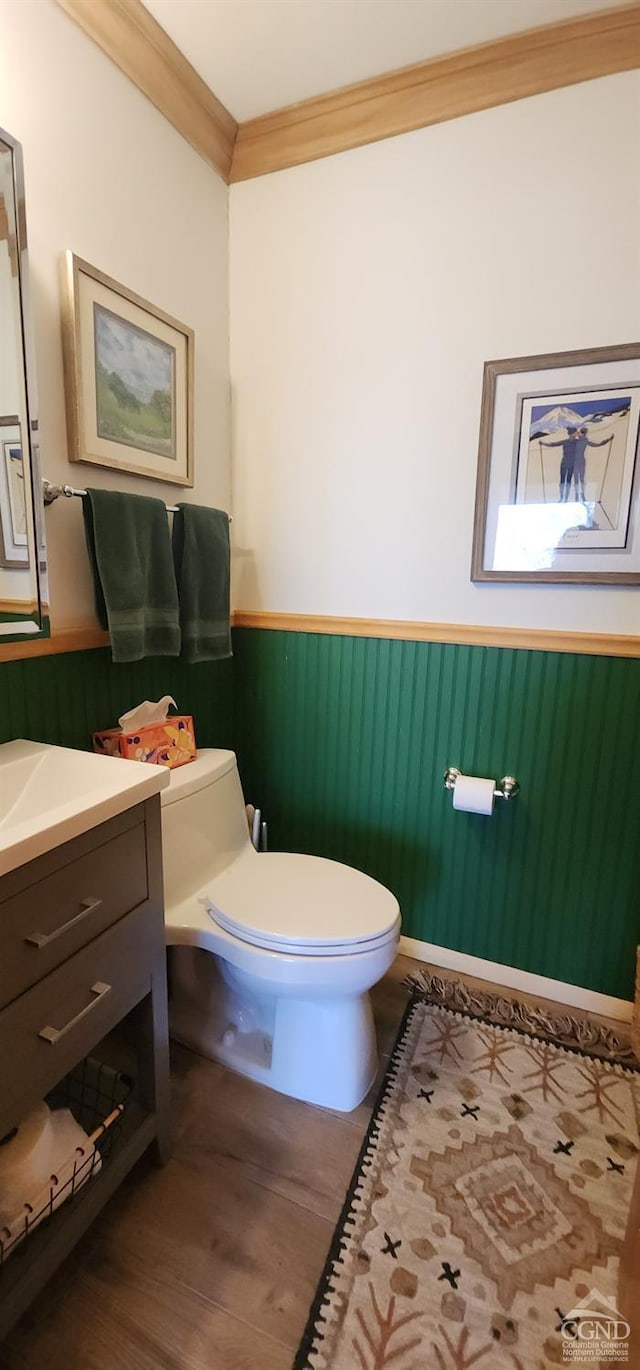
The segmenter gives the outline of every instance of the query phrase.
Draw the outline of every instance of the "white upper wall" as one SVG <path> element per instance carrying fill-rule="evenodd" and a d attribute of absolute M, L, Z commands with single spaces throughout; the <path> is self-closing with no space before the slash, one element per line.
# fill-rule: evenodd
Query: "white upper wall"
<path fill-rule="evenodd" d="M 234 537 L 238 547 L 235 607 L 285 612 L 624 633 L 640 632 L 640 593 L 637 588 L 474 585 L 469 580 L 483 365 L 486 360 L 635 341 L 640 328 L 640 73 L 632 72 L 552 92 L 231 187 L 231 358 L 234 465 Z"/>
<path fill-rule="evenodd" d="M 226 186 L 121 72 L 51 0 L 0 0 L 0 124 L 24 144 L 28 238 L 40 406 L 42 466 L 50 481 L 124 489 L 174 502 L 182 499 L 229 508 L 230 494 L 228 343 L 228 194 Z M 67 247 L 195 330 L 195 489 L 189 490 L 88 465 L 68 463 L 60 332 L 59 260 Z M 59 501 L 45 513 L 49 551 L 52 617 L 57 627 L 91 620 L 93 613 L 91 579 L 85 548 L 80 501 Z"/>

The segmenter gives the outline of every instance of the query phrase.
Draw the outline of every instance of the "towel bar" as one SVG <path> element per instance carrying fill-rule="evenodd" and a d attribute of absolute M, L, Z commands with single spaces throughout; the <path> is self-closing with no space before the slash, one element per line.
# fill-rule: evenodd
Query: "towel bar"
<path fill-rule="evenodd" d="M 87 491 L 83 489 L 77 489 L 67 484 L 55 485 L 43 478 L 43 497 L 45 506 L 48 506 L 61 496 L 69 498 L 76 497 L 82 497 L 86 495 Z M 176 513 L 178 510 L 176 505 L 172 506 L 166 506 L 168 513 Z M 228 515 L 229 524 L 233 521 L 231 515 Z"/>

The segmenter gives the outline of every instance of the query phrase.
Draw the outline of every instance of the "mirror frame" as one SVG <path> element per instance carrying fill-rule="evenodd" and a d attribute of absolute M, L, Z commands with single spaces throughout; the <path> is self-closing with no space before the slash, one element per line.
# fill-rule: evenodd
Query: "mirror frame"
<path fill-rule="evenodd" d="M 16 631 L 0 635 L 0 649 L 5 643 L 35 641 L 50 636 L 48 605 L 45 599 L 47 562 L 44 517 L 43 485 L 40 463 L 38 406 L 27 245 L 25 183 L 22 144 L 5 130 L 0 127 L 0 140 L 11 150 L 13 183 L 15 206 L 17 253 L 19 265 L 18 284 L 25 393 L 25 435 L 22 446 L 28 448 L 30 503 L 25 510 L 30 517 L 34 543 L 33 552 L 37 609 L 31 617 L 25 614 L 25 625 L 11 625 Z"/>

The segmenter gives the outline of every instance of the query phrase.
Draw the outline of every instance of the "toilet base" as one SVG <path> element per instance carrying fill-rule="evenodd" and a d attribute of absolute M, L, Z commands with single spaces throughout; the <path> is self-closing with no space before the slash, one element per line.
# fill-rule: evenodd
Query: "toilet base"
<path fill-rule="evenodd" d="M 378 1064 L 374 1021 L 368 993 L 304 998 L 267 992 L 250 977 L 209 952 L 189 947 L 170 948 L 170 990 L 169 1019 L 171 1036 L 201 1054 L 275 1090 L 308 1103 L 345 1112 L 353 1111 L 367 1094 L 375 1078 Z"/>

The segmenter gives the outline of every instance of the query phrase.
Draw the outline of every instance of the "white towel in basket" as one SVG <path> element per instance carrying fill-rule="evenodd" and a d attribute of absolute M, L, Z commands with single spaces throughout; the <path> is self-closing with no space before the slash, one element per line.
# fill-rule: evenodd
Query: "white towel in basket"
<path fill-rule="evenodd" d="M 0 1148 L 0 1250 L 4 1257 L 50 1214 L 100 1170 L 102 1162 L 99 1152 L 68 1109 L 49 1110 L 46 1104 L 41 1104 L 21 1124 L 15 1136 Z"/>

